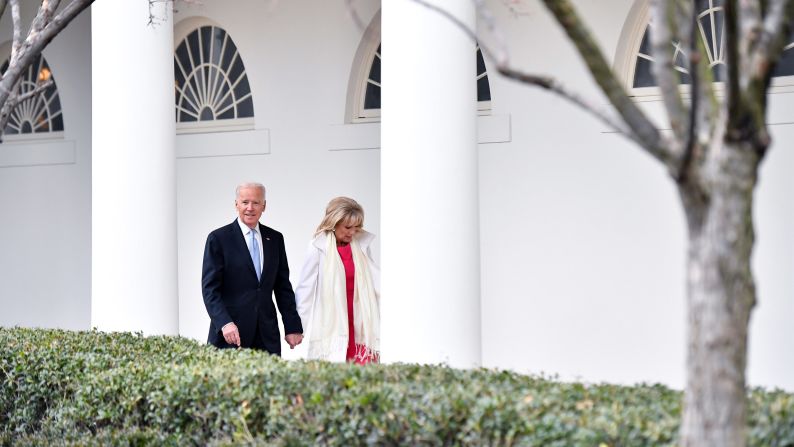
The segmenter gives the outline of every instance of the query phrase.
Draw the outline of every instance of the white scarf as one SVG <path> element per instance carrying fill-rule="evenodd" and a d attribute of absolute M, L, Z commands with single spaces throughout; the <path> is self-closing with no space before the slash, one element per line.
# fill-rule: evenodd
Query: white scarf
<path fill-rule="evenodd" d="M 312 328 L 309 341 L 308 358 L 329 359 L 335 357 L 344 359 L 349 340 L 348 325 L 346 281 L 344 265 L 337 251 L 336 238 L 332 232 L 327 232 L 325 258 L 322 267 L 323 279 L 320 285 L 312 316 Z M 380 349 L 380 326 L 378 297 L 375 290 L 367 258 L 360 247 L 358 242 L 355 238 L 350 242 L 355 272 L 353 307 L 356 351 L 355 360 L 364 361 L 368 359 L 378 361 Z"/>

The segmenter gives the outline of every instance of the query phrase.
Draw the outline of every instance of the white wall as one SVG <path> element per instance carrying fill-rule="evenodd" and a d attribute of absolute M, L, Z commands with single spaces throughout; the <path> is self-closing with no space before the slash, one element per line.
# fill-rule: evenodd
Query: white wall
<path fill-rule="evenodd" d="M 494 116 L 511 120 L 510 142 L 480 145 L 480 176 L 483 362 L 486 366 L 555 374 L 565 379 L 618 382 L 657 381 L 680 387 L 684 376 L 684 300 L 685 226 L 675 187 L 655 161 L 577 108 L 544 92 L 490 74 Z M 209 17 L 230 32 L 246 64 L 254 99 L 256 139 L 252 132 L 191 138 L 193 152 L 217 150 L 217 138 L 246 152 L 266 152 L 261 155 L 181 158 L 177 161 L 180 334 L 205 341 L 208 321 L 200 293 L 201 258 L 207 233 L 234 220 L 233 188 L 241 180 L 261 181 L 268 186 L 268 206 L 262 221 L 284 233 L 294 282 L 307 244 L 329 198 L 345 194 L 360 200 L 367 213 L 366 227 L 379 234 L 380 220 L 378 150 L 330 151 L 343 126 L 348 80 L 362 33 L 350 21 L 343 1 L 295 0 L 288 2 L 237 1 L 232 9 L 220 0 L 206 0 L 200 5 L 180 5 L 174 23 L 196 16 Z M 75 163 L 55 166 L 0 168 L 0 306 L 0 325 L 88 327 L 90 311 L 90 68 L 88 16 L 81 17 L 44 52 L 58 82 L 66 118 L 66 140 L 75 142 Z M 776 142 L 762 168 L 756 203 L 757 244 L 754 261 L 760 299 L 751 327 L 749 378 L 751 385 L 776 385 L 794 391 L 794 352 L 786 346 L 794 336 L 794 327 L 786 322 L 794 315 L 794 205 L 790 199 L 794 153 L 786 148 L 794 138 L 792 93 L 772 94 L 769 121 Z M 524 15 L 513 17 L 499 0 L 489 2 L 511 46 L 514 64 L 526 70 L 552 74 L 578 90 L 603 102 L 575 52 L 538 2 L 523 2 Z M 633 0 L 577 1 L 610 61 Z M 372 124 L 344 126 L 347 147 L 371 147 Z M 377 2 L 355 2 L 365 23 L 376 13 Z M 660 103 L 651 101 L 642 107 L 658 117 Z M 0 25 L 0 44 L 8 35 L 7 16 Z"/>
<path fill-rule="evenodd" d="M 62 139 L 27 144 L 7 142 L 0 145 L 0 292 L 0 326 L 57 327 L 73 329 L 87 329 L 90 323 L 91 137 L 91 98 L 90 11 L 86 11 L 75 19 L 42 53 L 51 69 L 58 88 L 63 111 L 65 132 Z M 0 21 L 0 44 L 11 40 L 10 7 Z M 35 12 L 36 2 L 22 2 L 22 20 L 28 24 Z M 124 206 L 117 203 L 109 203 L 102 206 Z M 120 113 L 117 109 L 106 113 Z"/>

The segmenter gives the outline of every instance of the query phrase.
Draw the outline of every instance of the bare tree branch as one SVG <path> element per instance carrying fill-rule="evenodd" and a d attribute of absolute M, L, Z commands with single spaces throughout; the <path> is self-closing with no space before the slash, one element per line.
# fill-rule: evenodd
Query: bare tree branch
<path fill-rule="evenodd" d="M 479 43 L 483 55 L 490 60 L 495 61 L 498 72 L 511 79 L 548 90 L 560 96 L 585 110 L 611 128 L 616 130 L 635 142 L 665 164 L 673 176 L 677 175 L 677 156 L 667 148 L 671 145 L 659 132 L 628 96 L 620 84 L 614 77 L 602 54 L 580 22 L 576 21 L 588 38 L 588 49 L 593 50 L 601 62 L 593 62 L 611 79 L 605 83 L 614 90 L 611 95 L 602 85 L 602 88 L 618 111 L 625 123 L 611 116 L 580 95 L 568 89 L 551 77 L 527 73 L 510 66 L 505 47 L 500 47 L 499 56 L 495 56 L 493 50 L 487 45 Z M 411 0 L 448 19 L 474 41 L 478 41 L 476 31 L 469 28 L 456 17 L 444 9 L 425 0 Z M 477 6 L 478 14 L 482 15 L 487 10 L 481 0 L 473 0 Z M 485 15 L 487 28 L 495 27 L 491 15 Z M 624 105 L 623 110 L 617 104 Z M 638 130 L 645 133 L 640 134 Z"/>
<path fill-rule="evenodd" d="M 702 70 L 702 63 L 701 54 L 699 50 L 699 40 L 695 34 L 697 27 L 694 25 L 697 20 L 697 15 L 692 8 L 689 18 L 683 22 L 679 22 L 689 24 L 688 29 L 690 36 L 686 48 L 689 48 L 689 61 L 691 84 L 691 99 L 687 137 L 684 147 L 684 152 L 681 164 L 676 180 L 680 185 L 687 181 L 690 176 L 690 170 L 696 147 L 698 143 L 699 119 L 702 118 L 701 111 L 701 81 L 700 70 Z"/>
<path fill-rule="evenodd" d="M 40 83 L 32 90 L 25 93 L 21 95 L 15 96 L 13 99 L 9 98 L 8 102 L 12 102 L 12 108 L 29 98 L 36 96 L 44 92 L 47 88 L 51 87 L 54 83 L 53 79 L 51 78 L 46 81 Z"/>
<path fill-rule="evenodd" d="M 7 98 L 0 108 L 0 143 L 2 143 L 2 139 L 5 128 L 10 117 L 11 113 L 16 105 L 17 101 L 15 100 L 16 92 L 16 86 L 19 84 L 16 84 L 11 92 L 7 95 Z"/>
<path fill-rule="evenodd" d="M 786 19 L 786 11 L 790 12 L 794 7 L 794 2 L 788 1 L 788 7 L 784 8 L 783 0 L 777 0 L 770 3 L 766 20 L 771 22 L 782 20 L 776 36 L 771 38 L 778 40 L 768 48 L 770 52 L 765 60 L 752 61 L 752 53 L 743 54 L 739 52 L 740 39 L 737 32 L 741 26 L 740 22 L 746 19 L 741 14 L 737 0 L 728 0 L 725 5 L 726 64 L 728 71 L 726 98 L 727 127 L 726 138 L 731 141 L 745 141 L 750 143 L 747 147 L 752 148 L 761 154 L 765 152 L 771 141 L 765 122 L 766 93 L 771 80 L 771 75 L 783 50 L 790 18 Z M 740 71 L 743 67 L 749 66 L 749 72 Z M 754 17 L 751 9 L 748 15 L 750 20 Z M 759 68 L 759 73 L 753 73 L 754 68 Z M 759 62 L 763 67 L 754 66 Z M 761 40 L 768 38 L 763 36 Z M 751 60 L 748 65 L 747 60 Z"/>
<path fill-rule="evenodd" d="M 742 126 L 743 122 L 746 118 L 746 109 L 743 104 L 742 91 L 740 84 L 740 68 L 742 61 L 739 54 L 738 15 L 738 9 L 737 0 L 726 0 L 724 7 L 724 31 L 726 43 L 726 69 L 727 73 L 725 102 L 727 110 L 728 124 L 729 131 L 727 136 L 731 137 L 732 131 Z"/>
<path fill-rule="evenodd" d="M 556 80 L 550 77 L 527 73 L 521 71 L 510 66 L 504 48 L 500 49 L 500 56 L 494 57 L 494 51 L 487 45 L 480 43 L 480 49 L 485 57 L 496 62 L 497 72 L 513 80 L 545 89 L 558 95 L 580 107 L 613 129 L 625 135 L 641 145 L 639 137 L 628 127 L 623 123 L 611 117 L 606 113 L 600 110 L 592 102 L 587 100 L 580 95 L 568 89 Z M 477 32 L 469 28 L 461 21 L 446 10 L 436 5 L 423 0 L 412 0 L 415 2 L 445 17 L 470 37 L 473 41 L 477 42 Z M 482 1 L 474 0 L 479 13 L 488 12 Z M 486 26 L 495 27 L 492 16 L 486 14 L 485 18 Z"/>
<path fill-rule="evenodd" d="M 748 83 L 758 80 L 767 78 L 772 71 L 784 47 L 791 28 L 791 24 L 794 19 L 794 0 L 771 0 L 756 44 L 748 54 L 751 54 Z"/>
<path fill-rule="evenodd" d="M 497 66 L 498 72 L 508 78 L 527 84 L 545 89 L 556 94 L 578 106 L 598 119 L 611 128 L 623 134 L 628 138 L 642 145 L 642 143 L 638 136 L 632 132 L 632 130 L 622 122 L 611 117 L 592 103 L 576 93 L 570 90 L 553 78 L 549 77 L 525 73 L 507 66 Z"/>
<path fill-rule="evenodd" d="M 21 31 L 21 23 L 19 5 L 18 0 L 10 0 L 11 6 L 11 12 L 13 31 L 11 54 L 11 62 L 18 58 L 20 48 L 22 44 Z"/>
<path fill-rule="evenodd" d="M 583 59 L 594 79 L 623 119 L 637 136 L 643 148 L 664 164 L 672 175 L 677 173 L 680 153 L 664 139 L 654 125 L 629 97 L 622 85 L 616 78 L 598 46 L 587 28 L 581 20 L 568 0 L 542 0 L 546 7 L 553 14 L 557 21 L 565 31 Z"/>
<path fill-rule="evenodd" d="M 27 39 L 28 41 L 38 35 L 41 31 L 52 19 L 55 9 L 59 6 L 60 0 L 42 0 L 42 2 L 36 16 L 32 21 L 30 30 Z"/>
<path fill-rule="evenodd" d="M 652 0 L 651 52 L 655 61 L 652 65 L 653 73 L 661 92 L 663 101 L 665 105 L 672 130 L 678 145 L 682 145 L 685 138 L 687 124 L 686 119 L 688 114 L 680 95 L 678 73 L 675 69 L 671 45 L 674 40 L 675 20 L 675 3 L 671 0 Z"/>
<path fill-rule="evenodd" d="M 746 85 L 750 71 L 748 68 L 752 62 L 752 58 L 753 52 L 762 36 L 762 19 L 763 15 L 762 10 L 761 0 L 745 0 L 740 3 L 738 30 L 739 32 L 739 53 L 750 56 L 743 59 L 740 69 L 740 85 Z"/>

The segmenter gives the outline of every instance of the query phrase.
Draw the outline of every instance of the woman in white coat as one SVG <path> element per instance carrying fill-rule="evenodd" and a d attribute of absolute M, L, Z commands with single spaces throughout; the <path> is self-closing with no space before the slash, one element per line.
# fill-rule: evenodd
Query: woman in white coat
<path fill-rule="evenodd" d="M 308 358 L 362 364 L 378 362 L 380 350 L 379 269 L 372 258 L 370 248 L 374 235 L 362 229 L 364 217 L 363 209 L 355 200 L 345 197 L 338 197 L 331 200 L 326 208 L 325 214 L 310 244 L 296 290 L 296 302 L 305 332 L 308 336 Z"/>

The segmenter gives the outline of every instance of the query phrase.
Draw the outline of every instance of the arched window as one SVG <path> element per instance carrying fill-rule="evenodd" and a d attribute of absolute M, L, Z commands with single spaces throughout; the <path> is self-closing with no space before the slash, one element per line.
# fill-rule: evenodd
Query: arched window
<path fill-rule="evenodd" d="M 64 131 L 64 126 L 62 110 L 57 87 L 54 76 L 45 59 L 39 54 L 24 73 L 17 88 L 16 93 L 21 96 L 31 92 L 40 84 L 49 80 L 53 81 L 42 93 L 29 97 L 18 103 L 11 113 L 4 132 L 5 136 L 19 136 L 24 137 L 29 135 L 36 137 L 46 136 L 51 137 L 55 133 Z M 9 66 L 9 60 L 6 60 L 0 68 L 0 73 L 5 73 Z"/>
<path fill-rule="evenodd" d="M 254 115 L 253 100 L 244 64 L 236 46 L 226 31 L 219 27 L 207 24 L 189 32 L 176 48 L 174 58 L 176 119 L 179 130 L 203 130 L 212 129 L 225 124 L 239 124 L 240 120 L 252 119 Z"/>
<path fill-rule="evenodd" d="M 724 0 L 696 0 L 695 6 L 698 12 L 697 28 L 697 34 L 702 41 L 705 49 L 706 61 L 711 69 L 715 81 L 720 82 L 725 80 L 725 36 L 723 32 L 724 26 Z M 652 73 L 652 65 L 654 60 L 651 54 L 650 34 L 653 24 L 649 22 L 649 14 L 646 7 L 644 14 L 644 31 L 634 57 L 633 75 L 629 79 L 629 88 L 655 87 L 657 84 Z M 794 76 L 794 33 L 792 33 L 774 73 L 773 77 Z M 678 42 L 671 42 L 671 47 L 675 69 L 679 72 L 682 84 L 687 84 L 691 82 L 689 75 L 689 63 L 686 51 Z"/>
<path fill-rule="evenodd" d="M 370 65 L 369 74 L 366 80 L 366 88 L 364 98 L 363 110 L 366 111 L 380 110 L 381 100 L 381 81 L 380 77 L 381 57 L 381 45 L 379 44 L 371 60 Z"/>
<path fill-rule="evenodd" d="M 380 43 L 369 59 L 369 65 L 368 75 L 365 81 L 363 100 L 359 107 L 355 118 L 369 118 L 379 116 L 381 105 L 381 81 L 380 77 L 381 57 L 381 46 Z M 477 45 L 475 48 L 476 65 L 477 69 L 476 75 L 478 106 L 478 110 L 486 110 L 490 109 L 491 94 L 487 72 L 484 60 L 480 49 Z"/>

